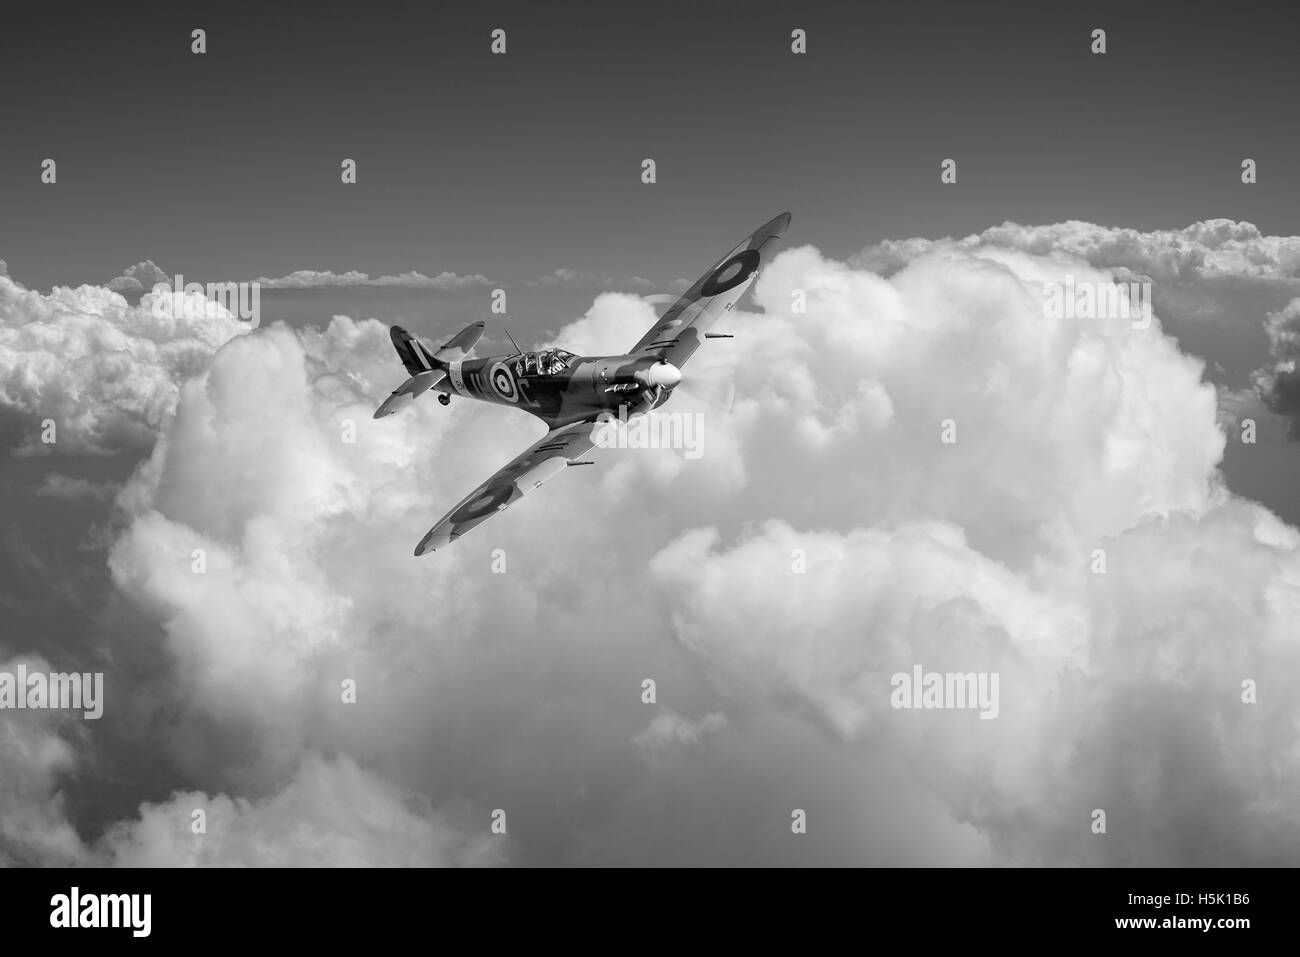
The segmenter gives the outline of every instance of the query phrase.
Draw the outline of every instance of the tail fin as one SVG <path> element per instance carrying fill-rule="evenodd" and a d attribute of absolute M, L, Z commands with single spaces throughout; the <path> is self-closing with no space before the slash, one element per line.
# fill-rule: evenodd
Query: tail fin
<path fill-rule="evenodd" d="M 462 360 L 466 357 L 483 334 L 485 323 L 481 321 L 467 326 L 435 352 L 431 352 L 420 340 L 397 325 L 391 327 L 390 334 L 393 344 L 409 375 L 414 375 L 444 367 L 449 363 Z"/>
<path fill-rule="evenodd" d="M 399 326 L 395 325 L 390 328 L 390 337 L 397 353 L 409 375 L 413 376 L 435 369 L 437 365 L 433 357 L 417 339 Z"/>
<path fill-rule="evenodd" d="M 434 353 L 421 341 L 397 325 L 390 327 L 390 337 L 397 353 L 410 377 L 384 401 L 374 414 L 374 418 L 378 419 L 399 411 L 441 381 L 447 376 L 449 366 L 464 359 L 482 335 L 485 323 L 480 322 L 469 325 Z"/>

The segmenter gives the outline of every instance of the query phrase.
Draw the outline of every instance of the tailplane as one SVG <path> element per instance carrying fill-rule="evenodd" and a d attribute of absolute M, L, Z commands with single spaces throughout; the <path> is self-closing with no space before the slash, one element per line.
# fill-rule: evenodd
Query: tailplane
<path fill-rule="evenodd" d="M 437 350 L 433 352 L 419 339 L 396 324 L 390 328 L 390 337 L 397 353 L 410 377 L 389 396 L 373 415 L 377 419 L 395 413 L 411 403 L 416 398 L 446 377 L 449 364 L 463 360 L 468 355 L 483 333 L 485 323 L 480 321 L 469 325 Z"/>

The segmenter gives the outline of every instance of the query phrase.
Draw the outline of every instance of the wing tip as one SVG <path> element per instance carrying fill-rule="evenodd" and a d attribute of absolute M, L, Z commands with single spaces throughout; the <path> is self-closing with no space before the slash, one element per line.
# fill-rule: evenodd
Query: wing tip
<path fill-rule="evenodd" d="M 434 526 L 421 540 L 414 550 L 414 556 L 419 557 L 437 550 L 448 545 L 459 537 L 457 534 L 440 526 Z"/>

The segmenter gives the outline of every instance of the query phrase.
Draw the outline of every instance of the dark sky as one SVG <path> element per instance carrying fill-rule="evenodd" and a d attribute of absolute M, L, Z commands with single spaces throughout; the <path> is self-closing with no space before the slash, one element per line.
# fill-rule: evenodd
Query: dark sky
<path fill-rule="evenodd" d="M 519 284 L 560 267 L 667 282 L 700 272 L 700 245 L 722 247 L 782 209 L 796 214 L 791 242 L 809 242 L 840 258 L 882 237 L 964 235 L 1008 219 L 1042 223 L 1074 218 L 1138 228 L 1177 227 L 1205 217 L 1245 218 L 1272 235 L 1293 232 L 1300 201 L 1286 174 L 1300 149 L 1294 122 L 1296 26 L 1251 4 L 1151 3 L 1136 4 L 718 3 L 592 4 L 554 3 L 376 5 L 357 17 L 355 4 L 280 4 L 272 8 L 27 5 L 6 12 L 3 72 L 5 148 L 0 157 L 0 257 L 28 288 L 105 281 L 142 258 L 195 279 L 249 279 L 303 268 L 476 273 Z M 1241 186 L 1238 163 L 1248 155 L 1259 162 L 1259 184 Z M 959 161 L 957 186 L 938 183 L 944 157 Z M 359 161 L 358 185 L 339 183 L 342 158 Z M 809 54 L 790 54 L 790 30 L 808 30 Z M 1109 31 L 1105 57 L 1088 52 L 1093 27 Z M 508 54 L 489 54 L 489 32 L 508 30 Z M 208 54 L 190 54 L 190 30 L 207 29 Z M 40 162 L 58 160 L 58 185 L 40 184 Z M 657 160 L 658 184 L 640 183 L 640 161 Z"/>

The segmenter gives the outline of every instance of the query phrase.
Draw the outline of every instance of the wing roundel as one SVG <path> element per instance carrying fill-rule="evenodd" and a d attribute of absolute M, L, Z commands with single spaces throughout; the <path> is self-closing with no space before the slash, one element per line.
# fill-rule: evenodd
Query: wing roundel
<path fill-rule="evenodd" d="M 655 325 L 629 350 L 630 354 L 656 354 L 680 369 L 704 340 L 704 335 L 722 315 L 731 310 L 751 284 L 757 273 L 770 258 L 777 242 L 787 229 L 791 218 L 789 213 L 783 213 L 757 229 L 705 273 L 663 314 Z"/>
<path fill-rule="evenodd" d="M 572 424 L 549 432 L 466 496 L 427 533 L 415 549 L 415 555 L 422 555 L 448 544 L 500 511 L 505 509 L 565 469 L 571 461 L 590 450 L 596 443 L 595 432 L 604 425 L 597 421 L 585 421 Z"/>

